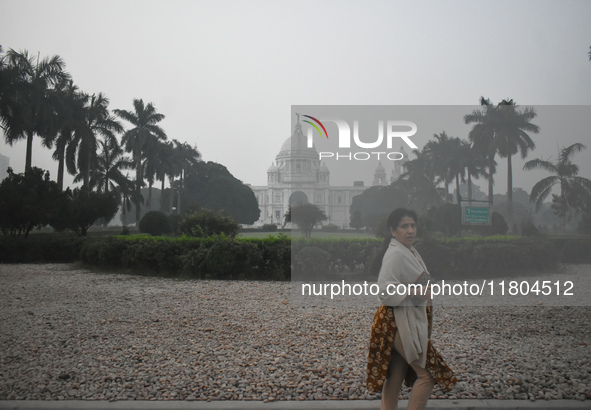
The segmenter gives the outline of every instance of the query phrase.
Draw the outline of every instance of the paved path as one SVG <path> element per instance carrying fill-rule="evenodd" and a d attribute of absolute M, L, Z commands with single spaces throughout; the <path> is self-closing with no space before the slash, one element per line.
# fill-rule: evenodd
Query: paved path
<path fill-rule="evenodd" d="M 341 401 L 286 401 L 265 403 L 260 401 L 214 401 L 210 402 L 198 401 L 117 401 L 113 402 L 101 401 L 67 401 L 0 401 L 0 410 L 121 410 L 247 410 L 375 410 L 379 409 L 380 401 L 365 401 L 361 400 Z M 587 401 L 563 400 L 537 401 L 533 402 L 522 400 L 429 400 L 427 410 L 451 409 L 458 410 L 477 410 L 492 409 L 511 410 L 530 409 L 553 410 L 572 410 L 591 409 L 591 403 Z M 408 400 L 401 400 L 399 408 L 406 409 Z"/>

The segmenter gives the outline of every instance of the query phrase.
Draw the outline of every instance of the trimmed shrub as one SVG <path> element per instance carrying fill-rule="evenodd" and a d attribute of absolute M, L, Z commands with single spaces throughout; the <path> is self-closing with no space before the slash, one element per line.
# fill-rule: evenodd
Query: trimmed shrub
<path fill-rule="evenodd" d="M 273 232 L 277 231 L 277 225 L 275 224 L 265 224 L 259 229 L 264 232 Z"/>
<path fill-rule="evenodd" d="M 278 237 L 270 236 L 264 239 L 254 242 L 260 250 L 263 259 L 264 267 L 260 279 L 267 280 L 291 280 L 291 240 L 285 235 L 279 233 Z"/>
<path fill-rule="evenodd" d="M 80 253 L 80 260 L 84 263 L 101 267 L 118 268 L 123 266 L 123 259 L 122 257 L 130 242 L 112 237 L 107 237 L 109 238 L 89 240 L 82 246 Z"/>
<path fill-rule="evenodd" d="M 529 270 L 543 270 L 555 268 L 559 260 L 558 248 L 550 241 L 539 239 L 519 239 L 515 240 L 495 241 L 465 241 L 443 242 L 434 240 L 430 241 L 422 241 L 415 246 L 425 261 L 430 272 L 436 280 L 445 279 L 460 279 L 479 278 L 525 272 Z"/>
<path fill-rule="evenodd" d="M 27 239 L 21 238 L 8 237 L 0 238 L 0 263 L 70 263 L 78 261 L 81 248 L 86 242 L 85 238 L 71 237 L 48 237 L 43 234 L 38 235 L 32 234 Z"/>
<path fill-rule="evenodd" d="M 583 213 L 581 219 L 581 220 L 577 225 L 576 231 L 581 234 L 587 235 L 591 234 L 591 215 L 587 213 Z"/>
<path fill-rule="evenodd" d="M 566 240 L 564 244 L 561 248 L 561 262 L 566 263 L 591 263 L 591 237 L 585 237 L 583 238 L 579 238 Z"/>
<path fill-rule="evenodd" d="M 150 211 L 144 215 L 139 224 L 139 228 L 140 232 L 149 234 L 153 236 L 160 236 L 160 235 L 172 232 L 172 228 L 167 215 L 160 211 Z"/>
<path fill-rule="evenodd" d="M 307 246 L 295 253 L 292 259 L 294 273 L 299 280 L 312 278 L 318 275 L 322 275 L 328 273 L 330 269 L 331 254 L 325 250 L 315 247 Z"/>
<path fill-rule="evenodd" d="M 292 254 L 297 255 L 300 251 L 306 247 L 314 247 L 327 252 L 328 256 L 325 255 L 328 265 L 328 269 L 324 271 L 335 273 L 362 272 L 367 271 L 377 249 L 379 248 L 381 241 L 374 239 L 358 239 L 334 240 L 312 239 L 310 240 L 296 240 L 291 243 Z"/>
<path fill-rule="evenodd" d="M 230 240 L 216 239 L 206 247 L 202 248 L 204 251 L 200 253 L 202 257 L 197 267 L 201 278 L 210 279 L 250 279 L 257 278 L 262 273 L 263 263 L 262 255 L 256 245 L 246 242 L 239 242 Z"/>
<path fill-rule="evenodd" d="M 322 231 L 327 232 L 336 232 L 340 229 L 337 225 L 333 224 L 326 224 L 328 225 L 323 225 L 321 228 Z"/>
<path fill-rule="evenodd" d="M 125 268 L 135 273 L 148 274 L 156 274 L 160 276 L 187 276 L 206 279 L 288 280 L 290 276 L 290 242 L 286 238 L 246 240 L 233 240 L 221 237 L 205 238 L 184 238 L 172 239 L 135 236 L 137 237 L 112 237 L 88 241 L 84 246 L 79 256 L 84 263 L 107 268 Z"/>
<path fill-rule="evenodd" d="M 435 240 L 422 240 L 415 244 L 415 247 L 419 252 L 432 276 L 437 280 L 441 279 L 448 274 L 448 270 L 452 272 L 455 270 L 454 264 L 454 256 L 452 252 L 450 252 L 449 246 L 444 245 L 442 242 Z"/>
<path fill-rule="evenodd" d="M 151 272 L 158 273 L 162 276 L 176 276 L 181 270 L 182 264 L 179 256 L 187 251 L 183 246 L 173 241 L 153 241 L 147 240 L 133 242 L 128 245 L 121 257 L 123 266 L 129 268 L 146 272 Z"/>
<path fill-rule="evenodd" d="M 180 232 L 185 235 L 192 237 L 210 237 L 208 236 L 223 234 L 232 238 L 236 236 L 239 230 L 239 225 L 235 220 L 219 213 L 205 208 L 201 208 L 186 215 L 180 223 L 179 226 Z"/>

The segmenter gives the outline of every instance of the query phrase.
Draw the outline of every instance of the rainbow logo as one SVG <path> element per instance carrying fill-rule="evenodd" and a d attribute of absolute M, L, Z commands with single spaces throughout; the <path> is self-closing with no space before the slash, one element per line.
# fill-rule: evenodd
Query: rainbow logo
<path fill-rule="evenodd" d="M 328 135 L 326 130 L 323 124 L 317 119 L 311 116 L 307 115 L 303 115 L 304 117 L 309 118 L 317 123 L 322 129 L 323 130 L 326 137 L 328 140 Z M 323 135 L 317 125 L 310 121 L 304 120 L 302 121 L 311 125 L 317 130 L 321 137 Z"/>

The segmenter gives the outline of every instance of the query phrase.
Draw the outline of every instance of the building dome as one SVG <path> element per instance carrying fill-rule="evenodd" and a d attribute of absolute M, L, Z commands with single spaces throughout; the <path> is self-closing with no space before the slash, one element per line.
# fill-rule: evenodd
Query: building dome
<path fill-rule="evenodd" d="M 269 167 L 267 172 L 278 172 L 279 170 L 279 169 L 273 162 L 270 167 Z"/>
<path fill-rule="evenodd" d="M 305 158 L 317 160 L 318 158 L 318 153 L 314 147 L 308 149 L 307 140 L 303 133 L 301 124 L 297 123 L 295 127 L 294 134 L 286 140 L 282 145 L 279 153 L 276 158 L 278 160 L 282 159 Z"/>

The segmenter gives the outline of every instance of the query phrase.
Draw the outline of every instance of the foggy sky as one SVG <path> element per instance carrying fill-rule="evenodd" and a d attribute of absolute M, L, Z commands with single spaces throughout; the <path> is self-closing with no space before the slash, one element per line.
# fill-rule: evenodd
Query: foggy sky
<path fill-rule="evenodd" d="M 266 185 L 266 172 L 286 138 L 291 134 L 291 105 L 475 105 L 482 95 L 496 103 L 510 97 L 520 105 L 591 105 L 591 64 L 589 60 L 591 3 L 586 1 L 503 1 L 490 2 L 454 1 L 248 1 L 60 1 L 0 0 L 0 43 L 6 51 L 11 48 L 45 56 L 60 55 L 77 85 L 88 94 L 103 92 L 111 100 L 110 109 L 131 109 L 134 97 L 155 104 L 157 111 L 167 116 L 161 125 L 169 137 L 196 145 L 204 159 L 223 163 L 238 179 L 253 185 Z M 580 141 L 589 148 L 573 158 L 581 167 L 581 175 L 591 179 L 591 131 L 573 136 L 565 127 L 564 132 L 532 136 L 539 147 L 526 158 L 556 159 L 557 148 Z M 1 138 L 0 153 L 9 156 L 11 165 L 18 173 L 24 170 L 25 140 L 8 147 Z M 51 152 L 37 141 L 33 153 L 33 164 L 50 170 L 55 180 L 58 164 L 51 159 Z M 542 171 L 526 172 L 515 172 L 513 185 L 530 191 L 534 183 L 548 174 Z M 506 162 L 500 159 L 495 191 L 503 194 L 506 189 Z M 347 184 L 331 173 L 332 184 Z M 514 170 L 521 170 L 523 161 L 515 159 Z M 415 141 L 420 148 L 427 141 Z"/>

